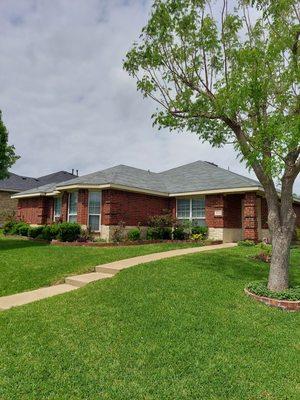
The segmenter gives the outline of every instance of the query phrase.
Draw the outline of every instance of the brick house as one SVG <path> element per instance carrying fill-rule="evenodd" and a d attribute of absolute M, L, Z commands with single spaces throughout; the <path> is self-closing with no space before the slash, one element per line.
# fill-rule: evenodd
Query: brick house
<path fill-rule="evenodd" d="M 228 171 L 208 162 L 199 161 L 158 173 L 121 165 L 56 184 L 49 184 L 16 194 L 12 197 L 18 200 L 18 218 L 32 224 L 49 224 L 56 220 L 78 222 L 84 227 L 88 227 L 106 240 L 111 240 L 114 231 L 121 221 L 125 223 L 127 229 L 138 226 L 144 231 L 150 216 L 161 214 L 167 209 L 180 220 L 190 220 L 193 225 L 204 225 L 208 227 L 210 238 L 227 242 L 243 239 L 259 240 L 269 236 L 267 221 L 267 207 L 263 189 L 259 182 Z M 300 200 L 295 199 L 295 208 L 298 217 L 297 223 L 300 227 Z"/>
<path fill-rule="evenodd" d="M 50 174 L 46 175 L 36 178 L 18 175 L 10 172 L 8 178 L 0 180 L 0 224 L 4 223 L 8 216 L 15 214 L 17 212 L 18 200 L 14 198 L 11 198 L 11 196 L 17 193 L 34 188 L 38 186 L 55 182 L 59 182 L 68 180 L 75 177 L 75 175 L 64 171 L 60 171 Z"/>

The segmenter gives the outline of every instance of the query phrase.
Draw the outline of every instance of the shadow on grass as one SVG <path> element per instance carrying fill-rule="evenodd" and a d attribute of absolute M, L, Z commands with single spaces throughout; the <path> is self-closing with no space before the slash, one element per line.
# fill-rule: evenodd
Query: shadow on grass
<path fill-rule="evenodd" d="M 37 242 L 29 240 L 23 239 L 13 239 L 5 238 L 5 240 L 0 240 L 0 251 L 7 251 L 17 249 L 33 247 L 48 246 L 48 243 Z"/>

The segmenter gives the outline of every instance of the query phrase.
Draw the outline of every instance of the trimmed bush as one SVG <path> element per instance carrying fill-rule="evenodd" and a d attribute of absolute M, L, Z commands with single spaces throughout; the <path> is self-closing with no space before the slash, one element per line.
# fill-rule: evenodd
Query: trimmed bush
<path fill-rule="evenodd" d="M 179 226 L 175 228 L 174 227 L 173 234 L 173 239 L 176 240 L 184 240 L 186 238 L 186 234 L 184 228 L 185 227 Z"/>
<path fill-rule="evenodd" d="M 147 231 L 147 239 L 150 240 L 170 240 L 172 237 L 172 229 L 167 227 L 149 227 Z"/>
<path fill-rule="evenodd" d="M 51 239 L 56 239 L 58 235 L 59 229 L 59 224 L 50 224 L 52 225 L 48 225 L 44 226 L 44 228 L 41 234 L 43 239 L 49 241 L 53 240 Z"/>
<path fill-rule="evenodd" d="M 193 226 L 191 230 L 192 235 L 202 235 L 203 240 L 204 239 L 208 237 L 208 227 L 204 226 Z"/>
<path fill-rule="evenodd" d="M 19 225 L 17 229 L 17 234 L 18 234 L 22 236 L 28 236 L 28 231 L 30 227 L 30 225 L 25 223 L 23 223 Z"/>
<path fill-rule="evenodd" d="M 18 222 L 14 220 L 10 220 L 6 222 L 5 222 L 3 226 L 3 233 L 4 235 L 11 234 L 13 229 L 14 229 L 14 228 L 18 223 Z"/>
<path fill-rule="evenodd" d="M 238 246 L 248 247 L 253 246 L 255 246 L 255 242 L 251 240 L 243 240 L 238 242 Z"/>
<path fill-rule="evenodd" d="M 136 241 L 140 240 L 141 236 L 141 233 L 139 229 L 138 228 L 134 228 L 134 229 L 129 230 L 127 235 L 128 239 L 128 240 L 132 241 Z"/>
<path fill-rule="evenodd" d="M 77 223 L 63 222 L 65 223 L 58 224 L 58 230 L 57 239 L 62 241 L 65 242 L 72 242 L 77 240 L 81 233 L 81 226 Z"/>
<path fill-rule="evenodd" d="M 35 227 L 29 227 L 28 232 L 28 236 L 32 238 L 42 238 L 42 234 L 44 229 L 44 226 L 37 226 Z"/>
<path fill-rule="evenodd" d="M 247 285 L 246 289 L 255 294 L 259 296 L 262 296 L 276 299 L 281 300 L 286 300 L 295 301 L 300 300 L 300 286 L 298 286 L 292 287 L 283 291 L 279 292 L 270 291 L 267 287 L 267 282 L 265 281 L 255 281 L 257 282 L 252 282 Z"/>
<path fill-rule="evenodd" d="M 10 233 L 14 235 L 18 235 L 27 236 L 28 234 L 29 225 L 24 222 L 21 221 L 19 222 L 13 226 Z"/>

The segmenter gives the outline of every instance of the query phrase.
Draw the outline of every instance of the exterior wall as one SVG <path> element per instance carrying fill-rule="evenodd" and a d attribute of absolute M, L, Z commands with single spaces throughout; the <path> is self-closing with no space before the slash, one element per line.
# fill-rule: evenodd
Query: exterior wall
<path fill-rule="evenodd" d="M 225 242 L 234 242 L 242 239 L 242 195 L 225 195 L 220 194 L 216 195 L 206 195 L 206 223 L 208 227 L 208 235 L 210 239 L 217 240 L 221 240 Z"/>
<path fill-rule="evenodd" d="M 122 221 L 127 226 L 147 225 L 149 217 L 163 213 L 165 209 L 170 209 L 170 202 L 169 198 L 130 192 L 109 189 L 109 190 L 102 190 L 102 225 L 117 225 Z"/>
<path fill-rule="evenodd" d="M 44 197 L 23 198 L 18 200 L 18 210 L 17 215 L 18 219 L 28 223 L 36 225 L 49 224 L 53 221 L 53 198 L 42 196 Z"/>
<path fill-rule="evenodd" d="M 243 210 L 243 238 L 249 240 L 258 241 L 259 238 L 258 233 L 258 225 L 257 198 L 256 193 L 246 193 L 244 197 Z"/>
<path fill-rule="evenodd" d="M 5 222 L 8 216 L 12 215 L 17 213 L 17 207 L 18 203 L 17 199 L 11 199 L 11 195 L 15 194 L 12 192 L 0 191 L 0 222 L 1 224 Z"/>
<path fill-rule="evenodd" d="M 89 191 L 86 189 L 82 189 L 78 191 L 78 198 L 77 217 L 77 222 L 86 228 L 88 224 L 88 211 L 89 195 Z"/>
<path fill-rule="evenodd" d="M 68 200 L 69 196 L 68 192 L 63 192 L 62 197 L 61 217 L 61 219 L 64 223 L 65 222 L 68 220 Z"/>

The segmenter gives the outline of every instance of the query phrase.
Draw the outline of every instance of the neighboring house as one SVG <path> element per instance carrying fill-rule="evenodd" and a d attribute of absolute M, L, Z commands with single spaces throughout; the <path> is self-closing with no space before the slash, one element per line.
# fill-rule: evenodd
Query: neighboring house
<path fill-rule="evenodd" d="M 121 221 L 126 225 L 126 229 L 138 226 L 146 228 L 149 217 L 161 214 L 167 209 L 180 220 L 189 220 L 193 225 L 208 225 L 210 238 L 226 242 L 244 239 L 258 240 L 268 236 L 267 215 L 267 207 L 262 186 L 256 181 L 218 167 L 211 163 L 199 161 L 158 173 L 121 165 L 56 184 L 49 184 L 16 194 L 12 197 L 18 200 L 18 217 L 31 224 L 48 224 L 56 220 L 77 222 L 95 232 L 99 232 L 102 238 L 110 240 L 116 228 Z M 296 200 L 295 209 L 298 215 L 297 224 L 300 225 L 300 200 Z"/>
<path fill-rule="evenodd" d="M 55 182 L 67 181 L 68 179 L 72 179 L 76 177 L 76 175 L 69 173 L 65 171 L 61 171 L 36 178 L 21 176 L 10 172 L 8 178 L 0 180 L 0 223 L 2 224 L 8 216 L 12 215 L 17 212 L 17 208 L 18 200 L 10 197 L 14 194 L 34 188 L 38 186 Z"/>

